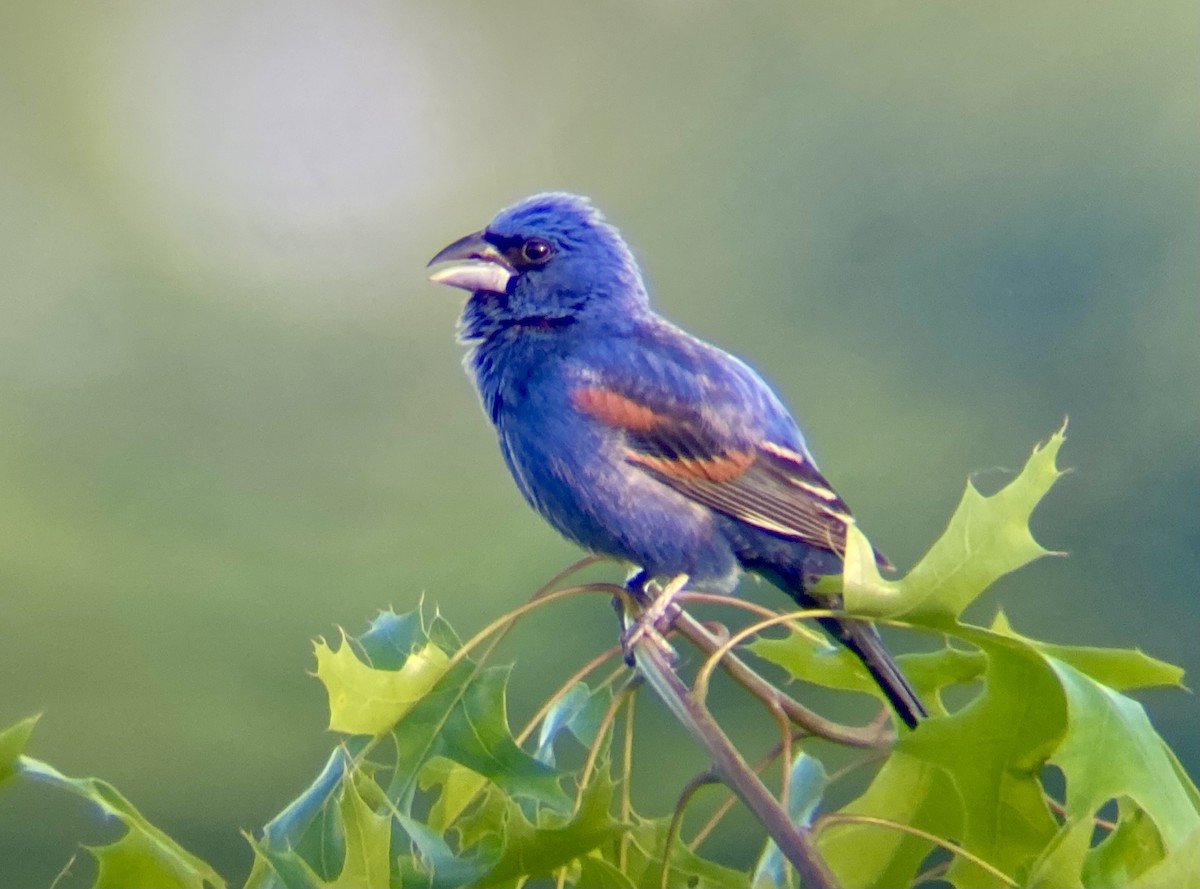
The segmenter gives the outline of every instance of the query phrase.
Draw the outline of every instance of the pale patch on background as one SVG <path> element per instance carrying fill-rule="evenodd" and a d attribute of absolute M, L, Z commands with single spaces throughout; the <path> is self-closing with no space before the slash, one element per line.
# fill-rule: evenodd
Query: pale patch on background
<path fill-rule="evenodd" d="M 442 142 L 451 137 L 435 112 L 436 97 L 419 49 L 432 43 L 424 20 L 410 14 L 402 24 L 394 8 L 383 4 L 330 5 L 275 2 L 246 5 L 224 2 L 201 5 L 142 5 L 115 19 L 101 59 L 97 130 L 106 143 L 114 190 L 156 243 L 199 272 L 245 284 L 263 283 L 263 294 L 293 300 L 303 295 L 303 285 L 376 275 L 400 264 L 399 248 L 443 162 Z M 295 283 L 297 288 L 285 294 L 278 286 Z M 329 300 L 348 297 L 328 292 Z"/>

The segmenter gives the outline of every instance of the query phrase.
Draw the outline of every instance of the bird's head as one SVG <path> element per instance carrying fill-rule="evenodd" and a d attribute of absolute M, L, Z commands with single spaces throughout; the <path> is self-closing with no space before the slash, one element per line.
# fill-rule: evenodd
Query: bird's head
<path fill-rule="evenodd" d="M 484 336 L 496 330 L 517 325 L 551 329 L 591 318 L 614 319 L 644 310 L 648 301 L 637 264 L 617 230 L 585 198 L 565 193 L 545 193 L 529 197 L 499 212 L 484 229 L 466 236 L 444 248 L 430 261 L 432 281 L 472 291 L 464 316 L 464 335 L 468 338 Z"/>

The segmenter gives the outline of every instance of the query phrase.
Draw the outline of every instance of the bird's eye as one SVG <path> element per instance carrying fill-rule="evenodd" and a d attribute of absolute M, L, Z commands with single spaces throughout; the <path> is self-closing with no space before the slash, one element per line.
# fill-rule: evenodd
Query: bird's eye
<path fill-rule="evenodd" d="M 539 238 L 530 238 L 523 243 L 521 250 L 522 256 L 525 261 L 534 264 L 539 264 L 545 262 L 550 256 L 552 252 L 552 246 L 546 241 Z"/>

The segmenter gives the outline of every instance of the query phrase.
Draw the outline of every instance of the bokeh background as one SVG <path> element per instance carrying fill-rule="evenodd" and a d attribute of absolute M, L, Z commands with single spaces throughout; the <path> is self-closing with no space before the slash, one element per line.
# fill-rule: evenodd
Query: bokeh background
<path fill-rule="evenodd" d="M 689 329 L 751 359 L 799 412 L 822 464 L 878 545 L 906 567 L 941 530 L 969 474 L 993 489 L 1069 414 L 1068 475 L 1035 517 L 1042 541 L 1070 553 L 1006 579 L 977 606 L 981 619 L 1002 604 L 1020 629 L 1062 642 L 1136 646 L 1197 671 L 1200 579 L 1200 6 L 1191 2 L 744 4 L 710 2 L 512 3 L 112 2 L 97 4 L 4 3 L 0 38 L 0 725 L 44 711 L 31 751 L 68 772 L 109 778 L 155 821 L 236 880 L 251 862 L 238 828 L 255 829 L 305 786 L 330 749 L 309 641 L 341 625 L 358 632 L 379 607 L 436 604 L 463 633 L 475 630 L 576 556 L 519 501 L 460 366 L 453 331 L 462 295 L 425 282 L 426 258 L 527 192 L 563 187 L 591 195 L 635 245 L 660 309 Z M 0 885 L 47 885 L 77 848 L 112 836 L 82 804 L 20 783 L 0 789 Z M 514 649 L 516 709 L 614 634 L 608 606 L 597 599 L 544 620 Z M 1200 772 L 1200 705 L 1179 691 L 1144 695 L 1155 722 L 1193 774 Z M 697 763 L 667 725 L 640 763 L 668 799 Z"/>

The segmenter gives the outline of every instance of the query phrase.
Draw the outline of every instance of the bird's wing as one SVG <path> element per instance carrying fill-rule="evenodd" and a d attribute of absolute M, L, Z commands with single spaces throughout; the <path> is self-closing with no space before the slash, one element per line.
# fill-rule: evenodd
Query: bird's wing
<path fill-rule="evenodd" d="M 679 492 L 715 510 L 765 530 L 844 555 L 847 525 L 854 521 L 846 504 L 827 482 L 808 455 L 774 441 L 723 431 L 699 412 L 682 410 L 668 402 L 651 406 L 644 397 L 631 396 L 602 383 L 577 386 L 572 393 L 573 406 L 596 421 L 624 432 L 626 460 Z"/>

